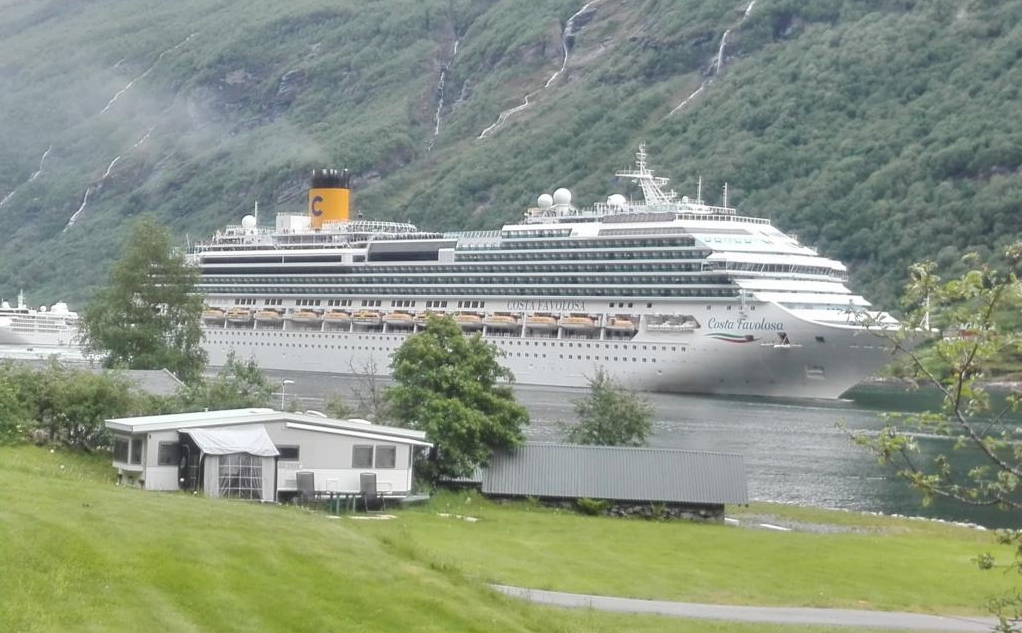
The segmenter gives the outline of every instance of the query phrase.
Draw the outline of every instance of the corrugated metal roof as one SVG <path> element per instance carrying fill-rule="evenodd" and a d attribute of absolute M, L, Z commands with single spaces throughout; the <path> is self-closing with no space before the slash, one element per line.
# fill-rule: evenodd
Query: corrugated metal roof
<path fill-rule="evenodd" d="M 486 494 L 564 498 L 587 498 L 626 501 L 703 504 L 749 504 L 744 459 L 741 454 L 654 448 L 636 448 L 575 445 L 529 442 L 511 452 L 497 452 L 483 473 L 481 491 Z"/>

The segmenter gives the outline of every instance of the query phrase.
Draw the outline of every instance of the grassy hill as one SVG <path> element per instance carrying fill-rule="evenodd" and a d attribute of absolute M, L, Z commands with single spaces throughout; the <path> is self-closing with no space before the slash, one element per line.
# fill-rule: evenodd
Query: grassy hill
<path fill-rule="evenodd" d="M 791 532 L 737 529 L 725 526 L 588 517 L 522 505 L 501 506 L 470 496 L 442 496 L 389 522 L 334 519 L 307 510 L 120 488 L 113 485 L 108 459 L 26 447 L 0 447 L 0 597 L 0 629 L 24 633 L 139 630 L 176 632 L 465 631 L 784 631 L 786 627 L 695 621 L 540 608 L 497 595 L 485 582 L 608 595 L 723 603 L 888 609 L 950 614 L 981 614 L 984 598 L 1011 586 L 1016 577 L 978 570 L 971 557 L 986 550 L 1008 558 L 1008 549 L 992 544 L 991 534 L 932 523 L 778 507 L 738 509 L 740 519 L 753 523 L 766 511 L 814 529 Z M 801 632 L 826 631 L 821 627 L 796 627 Z M 466 514 L 479 519 L 473 523 L 458 519 Z"/>
<path fill-rule="evenodd" d="M 506 0 L 400 0 L 364 3 L 347 0 L 130 2 L 119 0 L 67 3 L 0 0 L 0 201 L 0 295 L 26 288 L 33 303 L 68 298 L 81 303 L 100 282 L 133 216 L 154 211 L 186 243 L 238 219 L 258 202 L 262 214 L 302 208 L 306 175 L 314 167 L 347 167 L 355 174 L 356 202 L 369 218 L 408 219 L 430 229 L 492 228 L 515 218 L 540 194 L 567 185 L 579 203 L 590 204 L 623 187 L 610 179 L 644 140 L 661 175 L 672 176 L 679 192 L 693 194 L 701 176 L 705 200 L 718 204 L 724 182 L 740 213 L 769 216 L 780 226 L 850 265 L 857 288 L 886 304 L 896 295 L 908 263 L 929 256 L 950 267 L 966 249 L 991 250 L 1020 235 L 1022 190 L 1022 63 L 1022 0 L 915 1 L 729 0 L 604 0 L 593 2 L 558 0 L 537 5 Z M 501 118 L 528 96 L 529 106 Z"/>

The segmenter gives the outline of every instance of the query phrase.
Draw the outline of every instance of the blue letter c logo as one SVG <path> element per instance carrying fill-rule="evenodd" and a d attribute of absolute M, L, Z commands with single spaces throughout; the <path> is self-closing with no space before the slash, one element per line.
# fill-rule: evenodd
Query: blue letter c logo
<path fill-rule="evenodd" d="M 323 215 L 323 211 L 316 206 L 324 201 L 323 197 L 316 195 L 310 202 L 310 208 L 313 215 L 317 217 Z"/>

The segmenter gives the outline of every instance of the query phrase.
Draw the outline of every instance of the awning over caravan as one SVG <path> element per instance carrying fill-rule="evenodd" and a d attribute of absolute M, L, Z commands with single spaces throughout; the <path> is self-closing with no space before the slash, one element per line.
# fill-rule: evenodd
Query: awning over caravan
<path fill-rule="evenodd" d="M 264 426 L 237 426 L 217 428 L 205 428 L 183 429 L 180 432 L 189 434 L 203 453 L 210 455 L 221 455 L 241 453 L 267 457 L 277 456 L 279 453 L 266 431 Z"/>

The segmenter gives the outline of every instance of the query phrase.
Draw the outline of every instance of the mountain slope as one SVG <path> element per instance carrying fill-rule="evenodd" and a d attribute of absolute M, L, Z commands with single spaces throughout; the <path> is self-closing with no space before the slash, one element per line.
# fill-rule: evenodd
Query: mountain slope
<path fill-rule="evenodd" d="M 518 216 L 540 194 L 567 185 L 584 205 L 626 188 L 610 178 L 645 140 L 654 166 L 682 193 L 694 195 L 700 176 L 706 201 L 718 204 L 724 183 L 741 214 L 770 216 L 778 226 L 850 265 L 857 288 L 883 303 L 892 303 L 909 262 L 930 256 L 949 266 L 966 250 L 992 248 L 1019 236 L 1022 189 L 1021 0 L 863 2 L 674 0 L 551 1 L 537 5 L 501 0 L 402 0 L 361 3 L 322 0 L 166 3 L 99 0 L 74 3 L 0 1 L 0 135 L 0 232 L 0 292 L 12 294 L 24 286 L 33 301 L 86 300 L 118 250 L 127 220 L 143 212 L 156 212 L 184 241 L 204 236 L 258 206 L 264 222 L 274 210 L 301 210 L 308 170 L 326 165 L 352 170 L 357 204 L 369 217 L 412 220 L 429 229 L 493 228 Z"/>

